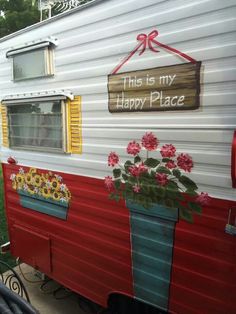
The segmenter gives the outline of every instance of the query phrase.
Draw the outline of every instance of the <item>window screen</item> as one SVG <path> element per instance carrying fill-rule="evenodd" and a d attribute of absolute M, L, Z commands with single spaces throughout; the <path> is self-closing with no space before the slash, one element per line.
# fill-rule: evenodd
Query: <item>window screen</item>
<path fill-rule="evenodd" d="M 64 151 L 63 144 L 63 110 L 62 106 L 63 102 L 59 100 L 55 101 L 40 102 L 12 105 L 8 106 L 8 121 L 9 133 L 10 147 L 40 150 L 45 151 Z"/>

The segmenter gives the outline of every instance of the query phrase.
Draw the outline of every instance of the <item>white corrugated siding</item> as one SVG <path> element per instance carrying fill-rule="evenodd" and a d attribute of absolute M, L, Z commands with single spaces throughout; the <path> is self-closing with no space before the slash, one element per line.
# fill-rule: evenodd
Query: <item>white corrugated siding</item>
<path fill-rule="evenodd" d="M 82 95 L 83 154 L 70 156 L 14 151 L 2 148 L 2 159 L 4 163 L 9 155 L 14 155 L 21 164 L 102 178 L 111 171 L 107 166 L 107 154 L 111 151 L 117 151 L 123 158 L 127 158 L 125 150 L 128 141 L 140 138 L 146 130 L 153 130 L 163 144 L 171 142 L 182 152 L 187 152 L 194 157 L 195 166 L 192 176 L 198 183 L 201 189 L 219 198 L 236 199 L 236 193 L 231 186 L 231 147 L 233 132 L 236 127 L 236 4 L 236 0 L 198 0 L 194 1 L 184 0 L 165 1 L 161 0 L 108 0 L 99 2 L 82 10 L 75 10 L 69 14 L 42 23 L 36 27 L 30 27 L 28 31 L 21 31 L 17 34 L 0 41 L 0 99 L 4 95 L 62 89 L 71 89 L 75 95 Z M 174 47 L 202 62 L 201 93 L 201 107 L 198 111 L 111 114 L 108 110 L 107 76 L 120 61 L 137 45 L 136 36 L 140 33 L 148 33 L 154 29 L 159 31 L 159 41 Z M 11 82 L 11 60 L 5 58 L 6 51 L 13 47 L 49 36 L 55 36 L 58 40 L 58 46 L 55 50 L 55 63 L 56 73 L 54 78 L 42 79 L 15 83 Z M 160 49 L 161 53 L 146 52 L 141 56 L 136 55 L 121 70 L 126 71 L 183 63 L 178 57 Z"/>

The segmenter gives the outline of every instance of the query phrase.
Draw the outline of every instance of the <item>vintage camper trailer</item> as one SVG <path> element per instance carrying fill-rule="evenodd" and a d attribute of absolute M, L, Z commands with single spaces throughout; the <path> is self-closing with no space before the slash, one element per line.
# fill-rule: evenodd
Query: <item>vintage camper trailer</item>
<path fill-rule="evenodd" d="M 168 313 L 185 314 L 236 314 L 236 134 L 235 77 L 236 59 L 236 0 L 198 0 L 194 1 L 136 0 L 96 0 L 88 4 L 74 9 L 0 39 L 1 158 L 4 178 L 6 210 L 12 254 L 74 291 L 105 307 L 110 300 L 121 300 L 122 296 L 136 300 Z M 121 170 L 114 171 L 115 182 L 111 175 L 119 159 L 122 165 L 133 155 L 142 154 L 146 145 L 150 151 L 149 166 L 155 168 L 159 148 L 168 143 L 165 165 L 169 170 L 155 176 L 159 191 L 163 190 L 172 174 L 181 177 L 170 157 L 175 155 L 174 148 L 184 159 L 177 164 L 186 172 L 193 170 L 187 175 L 193 187 L 186 190 L 196 196 L 195 181 L 201 191 L 210 195 L 210 201 L 205 202 L 205 194 L 201 194 L 204 204 L 201 215 L 195 215 L 192 224 L 186 221 L 184 204 L 175 211 L 162 207 L 153 212 L 138 207 L 128 210 L 129 202 L 110 200 L 104 182 L 111 189 L 126 185 L 120 181 L 128 179 L 126 173 L 120 180 Z M 125 168 L 135 179 L 148 170 L 138 157 L 133 169 Z M 152 146 L 137 141 L 145 135 L 153 140 Z M 138 195 L 145 186 L 135 185 L 130 193 Z M 159 194 L 149 190 L 159 201 Z M 200 211 L 199 207 L 192 206 L 193 211 Z M 127 143 L 132 143 L 127 151 Z"/>

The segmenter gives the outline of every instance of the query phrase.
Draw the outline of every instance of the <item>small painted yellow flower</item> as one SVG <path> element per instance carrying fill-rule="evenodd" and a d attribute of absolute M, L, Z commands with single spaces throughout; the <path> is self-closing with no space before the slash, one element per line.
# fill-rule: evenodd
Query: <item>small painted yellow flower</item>
<path fill-rule="evenodd" d="M 60 182 L 56 179 L 55 178 L 51 180 L 51 185 L 54 190 L 59 190 L 60 188 Z"/>
<path fill-rule="evenodd" d="M 66 192 L 65 195 L 66 193 L 66 197 L 69 201 L 71 198 L 71 193 L 68 189 L 64 192 Z"/>
<path fill-rule="evenodd" d="M 34 176 L 34 180 L 32 181 L 34 181 L 34 185 L 37 187 L 40 187 L 41 185 L 41 176 L 37 174 Z"/>
<path fill-rule="evenodd" d="M 61 195 L 59 195 L 61 194 L 57 192 L 57 191 L 55 191 L 52 196 L 55 201 L 56 199 L 56 201 L 60 200 Z"/>
<path fill-rule="evenodd" d="M 15 179 L 20 186 L 24 184 L 24 176 L 21 174 L 17 174 Z"/>
<path fill-rule="evenodd" d="M 30 168 L 29 171 L 30 174 L 37 173 L 37 172 L 36 168 Z"/>
<path fill-rule="evenodd" d="M 27 192 L 31 194 L 31 195 L 35 194 L 34 188 L 35 187 L 31 185 L 30 187 L 29 185 Z"/>
<path fill-rule="evenodd" d="M 42 189 L 42 196 L 46 198 L 49 198 L 51 196 L 49 191 L 46 187 Z"/>
<path fill-rule="evenodd" d="M 32 179 L 32 175 L 28 173 L 26 173 L 25 177 L 25 181 L 27 184 L 31 184 Z"/>

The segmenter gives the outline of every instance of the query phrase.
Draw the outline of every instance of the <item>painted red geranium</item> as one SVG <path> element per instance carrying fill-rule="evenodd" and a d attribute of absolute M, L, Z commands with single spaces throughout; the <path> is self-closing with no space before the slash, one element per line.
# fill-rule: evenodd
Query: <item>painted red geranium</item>
<path fill-rule="evenodd" d="M 178 155 L 177 160 L 177 164 L 179 168 L 187 172 L 191 172 L 191 171 L 193 167 L 193 161 L 191 156 L 187 154 L 182 153 Z"/>
<path fill-rule="evenodd" d="M 124 164 L 120 164 L 119 156 L 115 152 L 111 152 L 108 157 L 108 165 L 114 167 L 113 171 L 113 176 L 109 176 L 105 177 L 105 184 L 110 193 L 110 198 L 117 201 L 121 198 L 127 199 L 140 205 L 148 210 L 153 207 L 153 204 L 161 204 L 162 206 L 178 208 L 179 218 L 192 222 L 193 214 L 201 214 L 201 206 L 206 205 L 210 199 L 207 193 L 198 193 L 198 186 L 183 172 L 191 172 L 193 165 L 192 157 L 186 153 L 177 154 L 175 146 L 171 144 L 166 144 L 158 149 L 159 140 L 152 132 L 148 132 L 143 135 L 140 141 L 133 140 L 128 143 L 126 150 L 128 154 L 132 155 L 132 160 L 127 160 Z"/>
<path fill-rule="evenodd" d="M 204 205 L 205 205 L 209 204 L 210 200 L 210 198 L 208 194 L 208 193 L 201 192 L 196 198 L 196 202 L 203 206 Z"/>
<path fill-rule="evenodd" d="M 119 163 L 119 157 L 115 152 L 111 152 L 108 157 L 108 165 L 113 167 Z"/>
<path fill-rule="evenodd" d="M 135 156 L 140 153 L 141 149 L 141 148 L 140 144 L 135 141 L 133 141 L 129 143 L 127 147 L 127 153 L 132 155 Z"/>
<path fill-rule="evenodd" d="M 148 167 L 146 166 L 142 163 L 140 164 L 131 166 L 128 170 L 131 175 L 135 177 L 139 177 L 142 174 L 148 172 Z"/>
<path fill-rule="evenodd" d="M 109 191 L 113 189 L 114 188 L 114 184 L 113 179 L 111 176 L 106 176 L 104 180 L 105 185 Z"/>
<path fill-rule="evenodd" d="M 153 151 L 157 149 L 159 142 L 155 135 L 151 132 L 146 132 L 148 133 L 145 133 L 143 137 L 142 136 L 142 140 L 141 143 L 144 148 L 148 151 Z"/>
<path fill-rule="evenodd" d="M 165 144 L 167 145 L 163 145 L 161 148 L 160 152 L 163 158 L 164 157 L 170 158 L 175 156 L 176 149 L 175 146 L 174 146 L 171 144 Z"/>
<path fill-rule="evenodd" d="M 176 163 L 173 161 L 171 160 L 166 163 L 166 167 L 169 169 L 173 169 L 177 167 Z"/>
<path fill-rule="evenodd" d="M 136 183 L 133 187 L 133 191 L 136 193 L 140 193 L 141 189 L 141 187 L 137 184 Z"/>
<path fill-rule="evenodd" d="M 158 184 L 162 185 L 160 186 L 165 186 L 168 182 L 168 178 L 167 174 L 163 173 L 157 173 L 155 176 L 156 179 Z"/>

